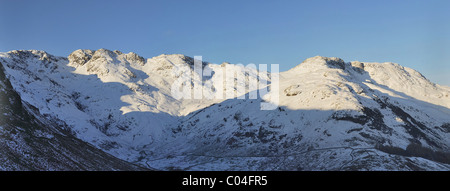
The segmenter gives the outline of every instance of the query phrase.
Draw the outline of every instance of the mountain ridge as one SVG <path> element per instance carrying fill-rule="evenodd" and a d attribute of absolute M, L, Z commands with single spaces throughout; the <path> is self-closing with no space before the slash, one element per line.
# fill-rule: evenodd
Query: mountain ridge
<path fill-rule="evenodd" d="M 184 76 L 172 71 L 181 66 L 189 66 L 193 84 L 202 87 L 220 80 L 216 73 L 230 67 L 263 85 L 263 81 L 272 82 L 269 77 L 255 70 L 248 70 L 238 65 L 220 65 L 203 62 L 202 69 L 211 70 L 212 75 L 205 78 L 198 75 L 192 68 L 194 58 L 178 54 L 157 56 L 147 59 L 136 54 L 102 49 L 95 50 L 75 50 L 66 58 L 53 56 L 43 51 L 12 51 L 0 54 L 0 63 L 5 66 L 5 72 L 13 87 L 20 95 L 23 102 L 28 103 L 37 109 L 36 117 L 50 122 L 52 118 L 65 122 L 70 130 L 80 139 L 118 158 L 147 168 L 197 170 L 384 170 L 388 169 L 407 170 L 421 169 L 428 170 L 449 169 L 449 166 L 409 150 L 407 155 L 390 152 L 389 148 L 429 148 L 436 154 L 450 149 L 448 128 L 450 112 L 450 88 L 432 83 L 417 71 L 392 63 L 345 62 L 341 59 L 317 56 L 308 59 L 288 71 L 280 72 L 280 91 L 276 92 L 280 98 L 278 108 L 272 111 L 261 111 L 259 106 L 262 101 L 271 101 L 267 96 L 254 99 L 176 99 L 171 96 L 170 85 Z M 249 92 L 257 90 L 244 83 L 238 83 L 234 97 L 244 96 L 249 98 Z M 210 96 L 218 96 L 217 88 Z"/>

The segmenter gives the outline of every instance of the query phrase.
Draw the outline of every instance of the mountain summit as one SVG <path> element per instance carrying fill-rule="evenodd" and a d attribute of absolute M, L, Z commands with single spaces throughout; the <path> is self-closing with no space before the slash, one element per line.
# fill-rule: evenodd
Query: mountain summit
<path fill-rule="evenodd" d="M 328 68 L 334 68 L 345 69 L 345 63 L 342 59 L 334 57 L 330 57 L 314 56 L 316 57 L 309 58 L 304 61 L 299 65 L 295 67 L 292 69 L 290 70 L 296 70 L 299 68 L 313 68 L 317 69 L 325 67 Z"/>
<path fill-rule="evenodd" d="M 136 165 L 146 168 L 165 170 L 175 169 L 188 170 L 450 170 L 450 97 L 450 88 L 432 83 L 415 70 L 392 63 L 346 62 L 342 59 L 317 56 L 308 59 L 290 70 L 279 73 L 279 93 L 278 109 L 265 111 L 260 109 L 261 102 L 266 101 L 266 97 L 254 99 L 175 99 L 171 93 L 171 84 L 184 76 L 174 71 L 177 67 L 186 66 L 191 69 L 185 72 L 192 75 L 192 87 L 209 87 L 224 78 L 218 74 L 231 68 L 250 80 L 271 82 L 270 75 L 264 75 L 256 70 L 232 64 L 219 65 L 206 62 L 202 62 L 202 69 L 210 71 L 210 76 L 200 76 L 193 68 L 194 58 L 182 55 L 162 55 L 147 59 L 136 54 L 100 49 L 96 50 L 76 50 L 66 58 L 54 56 L 42 51 L 12 51 L 0 54 L 1 72 L 0 108 L 18 108 L 4 110 L 0 121 L 1 147 L 21 153 L 25 162 L 16 161 L 13 155 L 0 152 L 0 160 L 6 161 L 0 169 L 47 169 L 33 159 L 42 159 L 38 146 L 32 145 L 25 140 L 36 139 L 57 142 L 60 149 L 82 144 L 102 161 L 114 158 L 115 162 L 101 167 L 105 169 L 140 169 Z M 235 83 L 234 96 L 245 96 L 258 88 L 245 83 Z M 54 169 L 90 169 L 85 166 L 61 159 Z M 70 149 L 69 159 L 78 157 L 82 151 Z M 35 153 L 32 160 L 22 150 L 31 149 Z M 67 140 L 60 135 L 73 137 L 74 142 Z M 219 94 L 218 87 L 214 87 L 213 95 Z M 63 152 L 57 148 L 54 153 Z"/>

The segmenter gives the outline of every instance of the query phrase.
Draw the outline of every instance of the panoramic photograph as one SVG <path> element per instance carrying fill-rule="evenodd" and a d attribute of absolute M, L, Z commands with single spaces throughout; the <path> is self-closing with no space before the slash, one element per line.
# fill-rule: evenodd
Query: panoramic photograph
<path fill-rule="evenodd" d="M 210 1 L 203 0 L 182 1 L 104 1 L 0 0 L 0 171 L 250 171 L 254 172 L 293 171 L 450 171 L 450 30 L 450 2 L 437 0 L 387 1 L 326 0 L 314 1 Z M 175 182 L 182 185 L 238 184 L 244 180 L 239 177 L 220 179 L 213 177 L 202 179 L 188 176 Z M 264 185 L 270 182 L 270 176 L 245 176 L 246 183 Z"/>

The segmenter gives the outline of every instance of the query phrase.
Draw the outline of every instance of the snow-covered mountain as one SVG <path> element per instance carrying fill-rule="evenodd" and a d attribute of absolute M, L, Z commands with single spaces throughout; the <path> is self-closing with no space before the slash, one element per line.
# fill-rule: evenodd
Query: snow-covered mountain
<path fill-rule="evenodd" d="M 20 96 L 12 87 L 9 81 L 5 76 L 3 65 L 0 65 L 0 149 L 0 170 L 86 170 L 149 170 L 116 158 L 93 146 L 76 138 L 67 127 L 64 122 L 53 120 L 42 120 L 37 108 L 22 101 Z"/>
<path fill-rule="evenodd" d="M 195 59 L 182 55 L 161 55 L 147 60 L 136 54 L 102 49 L 98 50 L 76 50 L 66 58 L 53 56 L 43 51 L 12 51 L 0 54 L 0 63 L 4 67 L 5 81 L 11 84 L 11 90 L 2 87 L 2 91 L 16 91 L 27 113 L 43 124 L 35 127 L 59 131 L 63 129 L 79 139 L 118 158 L 146 168 L 165 170 L 177 169 L 188 170 L 450 170 L 450 88 L 432 83 L 418 72 L 394 63 L 377 63 L 345 62 L 338 58 L 312 57 L 288 71 L 279 73 L 279 92 L 269 92 L 279 94 L 279 107 L 274 110 L 260 110 L 261 101 L 270 102 L 270 96 L 256 99 L 224 99 L 217 95 L 223 93 L 227 87 L 217 86 L 223 78 L 220 74 L 232 69 L 249 80 L 256 80 L 261 88 L 271 81 L 270 74 L 246 67 L 225 63 L 220 65 L 201 62 L 202 70 L 211 72 L 210 76 L 199 75 L 194 69 Z M 192 74 L 191 87 L 213 87 L 209 95 L 215 99 L 176 99 L 172 96 L 171 85 L 186 76 L 176 68 L 190 67 L 188 73 Z M 245 96 L 257 88 L 246 83 L 235 83 L 234 97 Z M 7 114 L 3 114 L 0 126 L 4 127 Z M 12 161 L 11 157 L 3 157 L 5 161 Z M 49 136 L 50 141 L 57 136 Z M 2 101 L 2 106 L 8 103 Z"/>

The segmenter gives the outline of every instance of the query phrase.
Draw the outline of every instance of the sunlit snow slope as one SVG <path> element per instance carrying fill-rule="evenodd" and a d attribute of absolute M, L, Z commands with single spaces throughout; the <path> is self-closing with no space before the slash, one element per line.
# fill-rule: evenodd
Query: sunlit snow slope
<path fill-rule="evenodd" d="M 171 85 L 184 76 L 177 68 L 189 66 L 192 77 L 192 87 L 209 87 L 224 78 L 219 74 L 232 68 L 249 80 L 256 80 L 263 85 L 270 81 L 270 74 L 236 65 L 225 63 L 220 65 L 202 62 L 202 70 L 211 71 L 211 76 L 202 76 L 194 71 L 194 59 L 183 55 L 161 55 L 147 60 L 136 54 L 102 49 L 98 50 L 76 50 L 67 58 L 53 56 L 43 51 L 12 51 L 0 54 L 0 61 L 5 69 L 6 76 L 22 101 L 36 108 L 35 117 L 41 120 L 61 124 L 78 138 L 116 157 L 146 167 L 164 170 L 176 169 L 191 170 L 449 170 L 450 157 L 448 153 L 450 146 L 450 88 L 432 83 L 416 71 L 393 63 L 377 63 L 345 62 L 338 58 L 316 57 L 310 58 L 288 71 L 280 73 L 279 92 L 275 92 L 279 97 L 279 107 L 274 110 L 262 111 L 259 106 L 262 101 L 271 101 L 266 97 L 255 99 L 175 99 L 171 93 Z M 236 98 L 258 89 L 245 83 L 237 83 L 234 90 Z M 217 85 L 211 93 L 213 97 L 222 92 Z"/>

